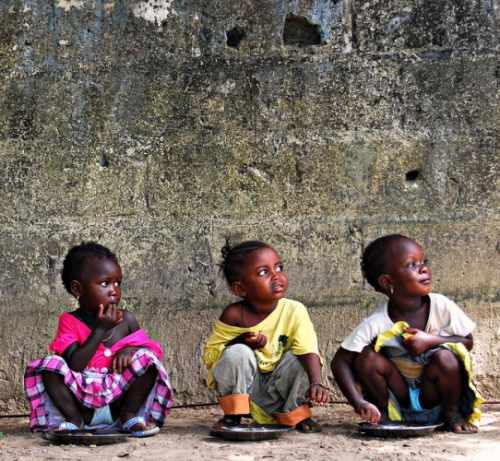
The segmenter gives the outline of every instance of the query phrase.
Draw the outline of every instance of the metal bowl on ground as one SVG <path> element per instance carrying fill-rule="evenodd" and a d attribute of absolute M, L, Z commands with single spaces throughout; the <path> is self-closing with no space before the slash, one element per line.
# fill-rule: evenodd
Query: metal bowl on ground
<path fill-rule="evenodd" d="M 54 429 L 48 432 L 47 440 L 56 440 L 64 443 L 71 444 L 97 445 L 112 444 L 123 442 L 132 435 L 130 431 L 119 430 L 99 429 L 62 430 Z"/>
<path fill-rule="evenodd" d="M 420 437 L 428 435 L 438 427 L 442 426 L 443 423 L 429 422 L 405 421 L 380 421 L 377 425 L 373 425 L 367 422 L 358 423 L 358 430 L 360 433 L 376 437 L 391 438 L 406 437 Z"/>
<path fill-rule="evenodd" d="M 258 441 L 263 440 L 278 439 L 293 428 L 289 426 L 273 424 L 254 424 L 252 425 L 244 424 L 239 425 L 218 430 L 213 430 L 211 435 L 222 437 L 228 440 L 239 441 Z"/>

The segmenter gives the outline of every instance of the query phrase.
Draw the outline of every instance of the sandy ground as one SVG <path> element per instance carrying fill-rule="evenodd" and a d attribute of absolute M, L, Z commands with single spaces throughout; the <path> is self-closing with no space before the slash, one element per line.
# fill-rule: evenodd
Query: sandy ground
<path fill-rule="evenodd" d="M 172 410 L 167 422 L 157 436 L 141 439 L 129 439 L 119 444 L 92 446 L 68 445 L 51 442 L 29 432 L 27 419 L 0 419 L 0 429 L 4 434 L 0 441 L 0 461 L 57 460 L 85 461 L 96 460 L 116 461 L 121 460 L 221 460 L 242 461 L 265 460 L 329 460 L 371 460 L 375 461 L 404 460 L 497 460 L 500 455 L 500 406 L 482 406 L 483 418 L 479 425 L 480 431 L 477 435 L 459 435 L 442 432 L 436 432 L 426 437 L 389 439 L 373 438 L 358 433 L 356 425 L 358 421 L 351 409 L 344 405 L 333 405 L 327 408 L 314 408 L 315 419 L 323 425 L 323 432 L 314 434 L 306 434 L 290 431 L 278 440 L 254 442 L 235 442 L 208 436 L 209 428 L 221 416 L 218 407 Z"/>

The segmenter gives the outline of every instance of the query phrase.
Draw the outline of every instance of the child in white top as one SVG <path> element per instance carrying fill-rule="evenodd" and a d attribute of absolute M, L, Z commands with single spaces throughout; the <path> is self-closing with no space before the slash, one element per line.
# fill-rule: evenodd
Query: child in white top
<path fill-rule="evenodd" d="M 342 344 L 331 363 L 333 374 L 340 388 L 357 413 L 364 420 L 376 425 L 382 419 L 410 419 L 424 421 L 440 420 L 453 432 L 477 432 L 477 427 L 470 423 L 481 414 L 475 407 L 482 401 L 470 378 L 468 351 L 472 349 L 473 344 L 472 333 L 476 325 L 455 303 L 442 295 L 430 293 L 432 274 L 422 249 L 416 242 L 401 235 L 389 235 L 376 240 L 369 245 L 363 253 L 362 266 L 367 281 L 378 291 L 386 295 L 389 299 L 360 323 Z M 356 382 L 362 386 L 363 393 L 359 392 Z"/>

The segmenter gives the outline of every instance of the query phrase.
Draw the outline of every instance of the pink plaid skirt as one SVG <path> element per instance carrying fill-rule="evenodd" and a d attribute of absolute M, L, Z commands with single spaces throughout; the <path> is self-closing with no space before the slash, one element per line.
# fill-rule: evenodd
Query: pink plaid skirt
<path fill-rule="evenodd" d="M 40 431 L 46 431 L 59 425 L 64 419 L 47 394 L 42 379 L 42 371 L 48 371 L 58 373 L 64 377 L 64 382 L 82 404 L 90 408 L 98 408 L 108 405 L 125 393 L 137 378 L 144 374 L 149 366 L 155 366 L 158 371 L 156 382 L 148 398 L 137 414 L 161 427 L 170 411 L 173 401 L 173 393 L 169 378 L 162 364 L 154 353 L 147 349 L 139 349 L 133 356 L 131 365 L 122 374 L 85 369 L 81 372 L 76 372 L 70 369 L 62 357 L 55 355 L 45 357 L 34 362 L 27 367 L 24 379 L 26 393 L 32 408 L 30 419 L 30 427 L 33 432 Z"/>

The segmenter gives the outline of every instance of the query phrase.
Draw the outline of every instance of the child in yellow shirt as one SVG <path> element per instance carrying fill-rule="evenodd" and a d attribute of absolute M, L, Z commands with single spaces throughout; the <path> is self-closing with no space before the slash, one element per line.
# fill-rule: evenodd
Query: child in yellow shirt
<path fill-rule="evenodd" d="M 303 432 L 321 432 L 319 424 L 313 420 L 310 405 L 314 403 L 322 405 L 329 403 L 330 397 L 322 382 L 321 362 L 315 331 L 306 309 L 301 303 L 283 298 L 289 283 L 280 258 L 274 249 L 264 243 L 256 241 L 247 241 L 231 247 L 227 240 L 222 250 L 223 258 L 221 269 L 231 289 L 241 300 L 227 306 L 217 322 L 204 350 L 204 362 L 210 368 L 208 385 L 219 392 L 218 401 L 224 412 L 224 417 L 215 424 L 214 429 L 238 425 L 242 417 L 249 414 L 259 423 L 277 423 L 292 426 Z"/>

